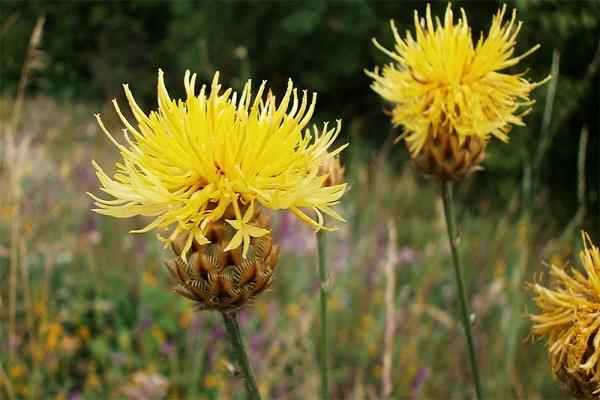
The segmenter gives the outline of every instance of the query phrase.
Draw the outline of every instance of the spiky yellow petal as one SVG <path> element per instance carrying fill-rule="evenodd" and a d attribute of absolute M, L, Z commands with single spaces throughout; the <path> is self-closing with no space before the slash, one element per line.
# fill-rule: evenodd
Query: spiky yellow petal
<path fill-rule="evenodd" d="M 238 232 L 228 247 L 243 246 L 245 257 L 251 238 L 266 235 L 264 229 L 248 225 L 256 202 L 269 209 L 291 209 L 297 216 L 300 208 L 315 210 L 315 219 L 302 214 L 301 218 L 316 229 L 329 229 L 322 223 L 321 212 L 341 219 L 330 207 L 338 202 L 347 184 L 323 187 L 323 177 L 319 176 L 319 166 L 346 146 L 328 152 L 340 131 L 340 120 L 333 129 L 325 123 L 322 129 L 307 129 L 316 104 L 316 93 L 310 99 L 305 90 L 300 98 L 290 79 L 283 97 L 278 104 L 271 92 L 264 98 L 266 83 L 261 83 L 257 95 L 252 98 L 251 81 L 247 82 L 240 96 L 231 89 L 222 91 L 218 73 L 214 75 L 209 94 L 205 85 L 196 96 L 195 85 L 196 75 L 186 71 L 184 83 L 187 96 L 185 100 L 171 100 L 164 83 L 163 72 L 158 70 L 158 109 L 146 115 L 136 103 L 127 85 L 123 88 L 137 124 L 130 124 L 115 101 L 114 106 L 125 127 L 124 134 L 125 145 L 118 142 L 108 131 L 97 115 L 98 125 L 119 150 L 123 159 L 112 179 L 97 163 L 93 163 L 103 191 L 112 198 L 106 199 L 91 195 L 96 201 L 96 212 L 121 218 L 142 215 L 155 217 L 154 221 L 136 233 L 159 228 L 171 228 L 170 236 L 162 239 L 170 243 L 182 232 L 189 232 L 183 253 L 184 257 L 194 240 L 201 244 L 209 242 L 205 235 L 209 223 L 220 220 L 230 206 L 236 210 L 235 219 L 228 221 Z M 240 209 L 247 210 L 243 217 Z"/>
<path fill-rule="evenodd" d="M 531 91 L 549 78 L 537 83 L 529 82 L 520 75 L 499 72 L 512 66 L 537 49 L 539 44 L 518 57 L 513 55 L 517 36 L 522 22 L 516 23 L 516 10 L 507 23 L 503 23 L 506 10 L 506 5 L 495 15 L 486 38 L 481 35 L 478 41 L 474 44 L 465 12 L 461 7 L 461 17 L 455 25 L 450 2 L 446 10 L 443 23 L 436 17 L 434 21 L 428 4 L 424 21 L 420 19 L 416 10 L 414 14 L 415 36 L 408 32 L 403 40 L 392 20 L 391 25 L 396 43 L 393 51 L 388 50 L 373 39 L 376 46 L 395 61 L 379 69 L 365 72 L 374 80 L 372 89 L 395 106 L 391 111 L 393 125 L 404 127 L 404 137 L 413 157 L 419 152 L 429 136 L 438 136 L 438 130 L 455 133 L 459 138 L 461 144 L 468 135 L 487 139 L 492 135 L 506 142 L 511 125 L 524 125 L 522 118 L 527 113 L 532 102 L 529 97 Z"/>
<path fill-rule="evenodd" d="M 532 333 L 538 336 L 546 337 L 552 365 L 553 372 L 577 395 L 596 398 L 600 391 L 600 252 L 597 246 L 593 245 L 588 235 L 582 232 L 584 249 L 580 254 L 581 265 L 583 266 L 583 273 L 575 269 L 568 271 L 564 268 L 554 265 L 550 266 L 551 287 L 546 287 L 538 282 L 529 286 L 537 296 L 533 299 L 541 312 L 529 316 L 533 322 Z"/>

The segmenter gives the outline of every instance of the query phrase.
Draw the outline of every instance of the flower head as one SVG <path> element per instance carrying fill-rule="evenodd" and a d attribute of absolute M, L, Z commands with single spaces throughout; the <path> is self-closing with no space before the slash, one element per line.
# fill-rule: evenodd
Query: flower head
<path fill-rule="evenodd" d="M 529 285 L 536 295 L 534 300 L 541 313 L 529 315 L 533 323 L 532 334 L 546 338 L 553 371 L 575 394 L 591 398 L 600 394 L 600 255 L 598 247 L 593 245 L 588 235 L 582 232 L 585 249 L 579 254 L 583 272 L 574 269 L 570 271 L 555 265 L 550 266 L 551 287 L 546 287 L 538 283 Z"/>
<path fill-rule="evenodd" d="M 374 79 L 372 89 L 395 106 L 391 111 L 393 125 L 403 125 L 405 139 L 413 158 L 423 148 L 428 138 L 446 134 L 456 135 L 461 145 L 468 136 L 487 140 L 492 135 L 506 142 L 511 125 L 524 125 L 522 117 L 528 113 L 533 102 L 529 97 L 531 90 L 546 81 L 531 83 L 520 75 L 499 72 L 516 64 L 540 47 L 535 46 L 520 56 L 514 56 L 514 49 L 521 22 L 515 24 L 516 10 L 507 24 L 503 22 L 506 11 L 506 5 L 494 16 L 487 37 L 480 36 L 475 45 L 465 12 L 461 7 L 461 16 L 455 24 L 451 7 L 448 3 L 443 23 L 436 17 L 434 21 L 428 4 L 425 21 L 420 21 L 418 13 L 414 12 L 415 38 L 410 32 L 406 32 L 406 39 L 402 39 L 392 20 L 391 26 L 396 42 L 394 51 L 387 50 L 374 39 L 374 44 L 395 62 L 367 74 Z"/>
<path fill-rule="evenodd" d="M 315 108 L 316 93 L 309 102 L 306 92 L 300 98 L 290 79 L 285 94 L 278 104 L 271 91 L 264 100 L 265 81 L 252 99 L 251 82 L 247 82 L 240 96 L 230 88 L 222 92 L 218 72 L 214 76 L 209 95 L 205 85 L 195 94 L 196 75 L 186 71 L 184 82 L 187 96 L 185 100 L 170 99 L 163 80 L 163 71 L 158 72 L 158 109 L 147 114 L 137 105 L 127 85 L 123 87 L 137 124 L 131 124 L 125 117 L 114 100 L 114 106 L 125 127 L 123 131 L 126 145 L 122 145 L 107 131 L 100 117 L 96 116 L 101 129 L 120 150 L 123 161 L 117 164 L 117 171 L 111 179 L 97 163 L 93 163 L 104 192 L 113 197 L 105 200 L 91 194 L 96 201 L 96 212 L 121 218 L 139 215 L 156 217 L 148 226 L 132 232 L 144 232 L 159 228 L 172 230 L 164 241 L 171 242 L 184 232 L 187 239 L 181 251 L 184 259 L 194 240 L 198 245 L 210 243 L 206 234 L 211 223 L 221 220 L 230 210 L 233 217 L 226 220 L 237 233 L 233 236 L 228 248 L 243 246 L 245 256 L 252 238 L 267 235 L 266 229 L 252 225 L 250 217 L 256 203 L 273 210 L 288 209 L 314 229 L 336 229 L 324 225 L 324 214 L 343 220 L 332 208 L 343 194 L 346 184 L 324 187 L 325 176 L 319 176 L 319 165 L 339 153 L 345 146 L 329 151 L 340 130 L 340 121 L 331 129 L 326 122 L 322 129 L 306 129 Z M 304 210 L 312 210 L 316 216 L 310 217 Z"/>

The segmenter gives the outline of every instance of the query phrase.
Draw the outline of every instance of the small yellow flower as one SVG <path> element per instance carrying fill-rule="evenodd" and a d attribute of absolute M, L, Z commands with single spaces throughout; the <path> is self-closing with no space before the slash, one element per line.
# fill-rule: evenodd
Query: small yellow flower
<path fill-rule="evenodd" d="M 593 245 L 588 235 L 582 232 L 585 249 L 579 254 L 584 273 L 574 269 L 569 270 L 555 265 L 550 265 L 551 286 L 545 287 L 538 283 L 531 284 L 530 287 L 537 296 L 533 299 L 541 312 L 529 316 L 533 322 L 532 332 L 534 335 L 547 338 L 547 345 L 550 355 L 553 373 L 561 379 L 576 395 L 595 398 L 600 392 L 600 252 L 597 246 Z"/>
<path fill-rule="evenodd" d="M 85 326 L 81 326 L 78 330 L 78 335 L 85 341 L 86 341 L 91 337 L 91 333 L 89 327 Z"/>
<path fill-rule="evenodd" d="M 9 368 L 9 375 L 12 379 L 17 380 L 18 380 L 23 377 L 25 372 L 24 368 L 20 365 L 14 365 Z"/>
<path fill-rule="evenodd" d="M 251 237 L 261 237 L 265 235 L 269 232 L 268 229 L 261 228 L 247 224 L 253 216 L 254 212 L 254 208 L 253 203 L 250 204 L 243 217 L 240 218 L 240 211 L 234 202 L 234 207 L 237 219 L 235 220 L 225 219 L 237 231 L 227 246 L 223 250 L 224 252 L 239 247 L 243 242 L 243 254 L 246 255 L 250 244 Z"/>
<path fill-rule="evenodd" d="M 211 389 L 219 387 L 222 383 L 222 378 L 218 375 L 212 374 L 208 374 L 204 379 L 204 385 L 207 389 Z"/>
<path fill-rule="evenodd" d="M 486 38 L 482 33 L 475 45 L 465 12 L 461 7 L 461 17 L 455 25 L 451 5 L 447 5 L 443 23 L 436 17 L 434 21 L 428 4 L 425 20 L 421 21 L 416 10 L 414 14 L 415 38 L 409 31 L 403 40 L 392 20 L 391 26 L 396 42 L 394 51 L 387 50 L 374 39 L 375 45 L 395 61 L 379 70 L 365 71 L 373 80 L 372 89 L 395 106 L 391 111 L 393 125 L 405 127 L 403 136 L 413 157 L 422 149 L 428 138 L 449 133 L 457 135 L 460 145 L 470 136 L 486 140 L 492 135 L 506 142 L 511 125 L 524 125 L 522 117 L 527 114 L 533 101 L 529 99 L 530 92 L 550 78 L 534 84 L 523 78 L 523 74 L 512 74 L 499 72 L 515 65 L 524 58 L 539 48 L 539 44 L 519 56 L 513 56 L 517 35 L 521 28 L 521 22 L 516 23 L 516 10 L 508 23 L 502 23 L 507 9 L 504 5 L 494 17 Z"/>
<path fill-rule="evenodd" d="M 117 171 L 111 179 L 97 163 L 93 163 L 104 192 L 113 199 L 102 199 L 95 196 L 97 213 L 123 218 L 139 215 L 156 217 L 148 226 L 131 232 L 145 232 L 157 228 L 172 229 L 164 241 L 171 242 L 181 233 L 189 233 L 182 252 L 184 259 L 194 240 L 200 245 L 210 243 L 206 235 L 210 224 L 221 219 L 231 207 L 235 210 L 235 219 L 228 221 L 237 232 L 228 247 L 243 246 L 245 256 L 252 237 L 264 236 L 267 232 L 249 223 L 252 210 L 256 202 L 270 210 L 287 209 L 315 229 L 335 230 L 323 224 L 324 214 L 343 220 L 332 208 L 344 193 L 346 183 L 328 187 L 322 185 L 326 178 L 319 175 L 319 166 L 339 153 L 345 146 L 329 151 L 340 130 L 340 121 L 331 129 L 326 122 L 322 129 L 306 130 L 315 108 L 316 93 L 309 102 L 306 92 L 299 98 L 291 80 L 279 105 L 270 91 L 264 100 L 265 81 L 260 87 L 256 96 L 252 99 L 251 82 L 247 82 L 240 96 L 230 88 L 221 93 L 218 72 L 214 76 L 209 96 L 205 85 L 196 96 L 195 89 L 196 76 L 187 71 L 184 80 L 187 98 L 183 100 L 172 100 L 166 90 L 162 71 L 158 73 L 158 110 L 145 114 L 137 104 L 126 84 L 125 92 L 137 124 L 133 125 L 124 116 L 115 100 L 113 104 L 125 127 L 124 136 L 127 146 L 116 142 L 97 115 L 99 126 L 120 151 L 123 161 L 117 164 Z M 304 210 L 314 211 L 315 217 L 308 216 Z M 243 216 L 240 210 L 248 210 Z"/>
<path fill-rule="evenodd" d="M 52 351 L 56 349 L 59 342 L 59 338 L 60 338 L 64 330 L 62 324 L 58 322 L 53 322 L 48 328 L 46 334 L 46 345 L 47 349 Z"/>

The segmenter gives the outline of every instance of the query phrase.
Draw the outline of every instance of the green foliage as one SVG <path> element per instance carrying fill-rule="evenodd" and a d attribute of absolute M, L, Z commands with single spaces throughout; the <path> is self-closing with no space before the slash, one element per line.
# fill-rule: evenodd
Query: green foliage
<path fill-rule="evenodd" d="M 122 97 L 121 83 L 128 83 L 146 108 L 154 107 L 156 70 L 163 67 L 172 96 L 183 96 L 182 75 L 187 68 L 199 73 L 200 82 L 209 82 L 215 70 L 220 70 L 224 81 L 240 89 L 248 77 L 258 82 L 266 78 L 275 92 L 282 91 L 291 76 L 297 85 L 319 93 L 319 120 L 343 119 L 346 129 L 355 121 L 368 133 L 368 145 L 378 148 L 389 133 L 389 118 L 380 111 L 386 107 L 369 88 L 370 81 L 362 71 L 390 61 L 373 47 L 370 39 L 375 36 L 387 47 L 394 43 L 388 22 L 393 17 L 401 31 L 413 28 L 413 9 L 425 10 L 422 2 L 261 2 L 250 4 L 242 2 L 36 2 L 4 1 L 3 6 L 3 23 L 17 15 L 16 21 L 2 36 L 1 61 L 4 94 L 14 93 L 31 30 L 38 15 L 46 15 L 43 48 L 47 55 L 46 67 L 34 80 L 32 88 L 49 95 L 77 102 Z M 549 74 L 553 49 L 557 49 L 561 55 L 555 110 L 560 110 L 552 121 L 553 143 L 537 174 L 543 186 L 548 186 L 557 204 L 568 204 L 558 216 L 562 221 L 570 217 L 568 210 L 576 204 L 575 183 L 571 178 L 576 166 L 578 134 L 584 124 L 590 129 L 589 155 L 598 147 L 598 120 L 595 116 L 598 106 L 598 73 L 585 75 L 597 49 L 599 2 L 533 1 L 515 1 L 519 19 L 524 21 L 517 51 L 522 53 L 538 42 L 543 47 L 527 59 L 516 73 L 528 68 L 531 79 L 540 80 Z M 540 126 L 547 84 L 533 92 L 537 103 L 531 115 L 526 118 L 527 128 L 514 129 L 510 146 L 491 145 L 486 167 L 489 172 L 482 184 L 501 202 L 506 202 L 521 179 L 524 167 L 531 162 L 541 134 Z M 488 29 L 490 17 L 501 4 L 492 2 L 459 2 L 467 11 L 474 34 Z M 598 157 L 588 156 L 588 208 L 598 219 Z M 434 3 L 432 12 L 440 14 L 446 4 Z"/>

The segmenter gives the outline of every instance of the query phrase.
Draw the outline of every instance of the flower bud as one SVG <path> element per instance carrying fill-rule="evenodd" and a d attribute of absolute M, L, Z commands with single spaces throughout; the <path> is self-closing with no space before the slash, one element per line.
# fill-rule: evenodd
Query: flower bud
<path fill-rule="evenodd" d="M 189 233 L 182 233 L 172 243 L 172 248 L 178 258 L 165 265 L 177 283 L 173 290 L 183 296 L 195 301 L 201 310 L 215 310 L 223 312 L 233 312 L 253 303 L 255 297 L 269 287 L 273 280 L 272 275 L 277 263 L 279 247 L 273 244 L 268 217 L 256 210 L 249 222 L 253 225 L 270 231 L 262 237 L 252 237 L 248 251 L 244 259 L 241 246 L 225 251 L 225 249 L 237 231 L 223 218 L 209 225 L 206 235 L 210 243 L 201 245 L 194 241 L 185 258 L 181 255 Z"/>

